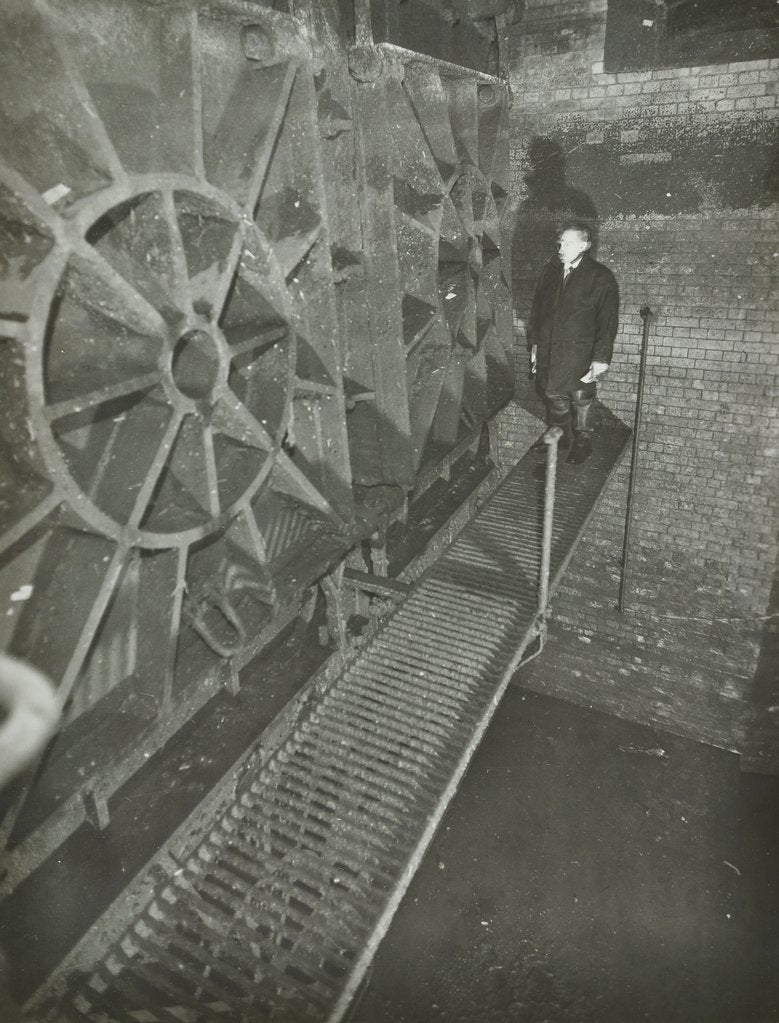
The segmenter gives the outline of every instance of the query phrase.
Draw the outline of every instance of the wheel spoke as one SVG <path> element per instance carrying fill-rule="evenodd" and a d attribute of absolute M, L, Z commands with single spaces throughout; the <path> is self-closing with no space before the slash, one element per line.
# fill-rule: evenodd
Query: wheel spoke
<path fill-rule="evenodd" d="M 74 253 L 79 261 L 83 261 L 89 270 L 99 278 L 121 301 L 119 308 L 112 308 L 112 314 L 140 332 L 163 338 L 167 337 L 168 327 L 163 317 L 131 283 L 115 270 L 105 258 L 86 242 L 79 242 L 74 247 Z"/>
<path fill-rule="evenodd" d="M 463 349 L 456 348 L 451 357 L 447 371 L 444 385 L 441 390 L 432 426 L 432 436 L 435 440 L 448 446 L 452 445 L 456 442 L 459 426 L 465 376 L 466 358 Z"/>
<path fill-rule="evenodd" d="M 151 501 L 154 492 L 184 418 L 182 414 L 176 413 L 171 420 L 167 428 L 142 486 L 135 501 L 128 525 L 132 527 L 138 527 Z"/>
<path fill-rule="evenodd" d="M 55 490 L 46 497 L 0 536 L 0 554 L 11 548 L 33 530 L 51 514 L 62 501 L 62 497 Z"/>
<path fill-rule="evenodd" d="M 165 191 L 162 195 L 163 210 L 169 233 L 171 262 L 176 299 L 182 309 L 191 311 L 192 301 L 184 245 L 172 193 Z"/>
<path fill-rule="evenodd" d="M 250 235 L 247 239 L 247 245 L 242 255 L 240 267 L 240 279 L 276 311 L 280 317 L 286 320 L 290 318 L 290 297 L 284 274 L 276 256 L 276 248 L 270 249 L 255 235 Z"/>
<path fill-rule="evenodd" d="M 451 171 L 456 165 L 458 160 L 449 117 L 449 105 L 448 98 L 439 76 L 431 76 L 427 68 L 423 72 L 407 70 L 403 83 L 403 89 L 416 116 L 426 143 L 444 181 L 447 185 Z"/>
<path fill-rule="evenodd" d="M 47 420 L 53 422 L 73 413 L 78 413 L 122 397 L 128 397 L 136 393 L 153 388 L 160 382 L 160 374 L 156 371 L 123 381 L 115 385 L 109 385 L 70 399 L 50 404 L 45 408 L 44 413 Z"/>
<path fill-rule="evenodd" d="M 104 578 L 78 639 L 57 691 L 58 703 L 62 710 L 66 706 L 96 635 L 106 610 L 120 578 L 128 553 L 128 547 L 118 546 L 109 564 Z"/>
<path fill-rule="evenodd" d="M 107 187 L 113 181 L 124 181 L 124 170 L 107 134 L 78 68 L 71 57 L 69 39 L 73 37 L 73 29 L 48 7 L 31 3 L 7 2 L 0 8 L 0 63 L 3 67 L 4 85 L 0 105 L 9 122 L 4 139 L 8 158 L 42 195 L 53 195 L 52 201 L 65 205 Z"/>
<path fill-rule="evenodd" d="M 224 397 L 217 402 L 212 419 L 212 424 L 216 430 L 243 443 L 270 453 L 275 447 L 274 440 L 259 422 L 240 401 L 228 399 Z"/>
<path fill-rule="evenodd" d="M 391 158 L 394 175 L 407 183 L 414 182 L 414 189 L 426 194 L 435 194 L 441 190 L 441 174 L 427 136 L 420 123 L 419 115 L 406 88 L 399 81 L 391 80 L 387 82 L 387 98 L 397 138 L 404 141 L 414 139 L 414 144 L 397 144 L 392 147 Z"/>
<path fill-rule="evenodd" d="M 294 381 L 295 394 L 302 396 L 304 395 L 316 397 L 332 397 L 340 395 L 339 389 L 336 385 L 307 379 L 295 376 Z M 367 391 L 362 393 L 370 400 L 375 399 L 375 391 Z"/>
<path fill-rule="evenodd" d="M 262 566 L 267 566 L 269 560 L 266 545 L 258 526 L 257 521 L 251 506 L 245 506 L 240 515 L 239 519 L 244 525 L 251 542 L 254 553 L 258 562 Z"/>
<path fill-rule="evenodd" d="M 172 703 L 172 694 L 175 671 L 176 653 L 179 641 L 183 601 L 186 583 L 186 573 L 189 548 L 181 547 L 178 554 L 176 585 L 171 612 L 171 619 L 167 639 L 167 661 L 164 679 L 163 702 L 162 711 L 163 715 L 169 709 Z"/>
<path fill-rule="evenodd" d="M 230 291 L 237 273 L 245 240 L 246 232 L 245 224 L 241 223 L 238 227 L 225 262 L 225 266 L 214 286 L 211 304 L 217 320 L 222 318 Z"/>
<path fill-rule="evenodd" d="M 173 9 L 162 14 L 164 27 L 160 34 L 160 90 L 162 117 L 161 127 L 167 150 L 172 151 L 173 165 L 189 168 L 198 176 L 204 176 L 202 157 L 202 91 L 197 9 Z"/>
<path fill-rule="evenodd" d="M 187 546 L 157 554 L 147 561 L 141 560 L 143 597 L 138 610 L 138 628 L 145 641 L 146 653 L 141 670 L 150 690 L 160 693 L 159 715 L 163 717 L 170 712 L 175 674 L 176 657 L 181 626 L 182 607 L 186 584 L 186 573 L 189 551 Z"/>
<path fill-rule="evenodd" d="M 274 246 L 274 255 L 285 278 L 289 277 L 306 258 L 314 247 L 322 233 L 322 227 L 321 223 L 300 234 L 293 234 L 279 239 Z"/>
<path fill-rule="evenodd" d="M 283 66 L 277 65 L 268 68 L 244 67 L 234 82 L 230 95 L 225 95 L 221 117 L 206 142 L 205 153 L 206 174 L 212 182 L 232 195 L 242 206 L 247 217 L 253 216 L 284 119 L 297 72 L 297 64 L 291 62 Z M 204 91 L 220 92 L 221 82 L 208 80 L 208 66 L 204 65 Z M 245 117 L 246 108 L 255 112 L 249 122 Z"/>
<path fill-rule="evenodd" d="M 201 51 L 199 45 L 199 15 L 196 9 L 190 13 L 191 20 L 191 62 L 192 76 L 191 83 L 192 121 L 195 169 L 197 175 L 205 180 L 203 123 L 203 63 Z"/>
<path fill-rule="evenodd" d="M 503 140 L 510 137 L 510 132 L 507 125 L 509 112 L 507 102 L 502 98 L 486 111 L 482 110 L 479 116 L 479 165 L 482 172 L 487 179 L 492 180 L 497 170 L 508 163 L 502 157 L 501 149 L 503 144 Z"/>
<path fill-rule="evenodd" d="M 88 120 L 93 136 L 97 142 L 102 157 L 114 180 L 122 180 L 125 176 L 123 165 L 96 109 L 89 91 L 67 50 L 64 41 L 72 30 L 71 25 L 59 15 L 51 12 L 54 31 L 50 33 L 53 46 L 66 72 L 67 80 L 75 95 L 79 106 L 89 115 Z"/>
<path fill-rule="evenodd" d="M 248 197 L 245 207 L 246 212 L 250 217 L 254 213 L 267 172 L 271 157 L 281 130 L 297 74 L 297 65 L 291 62 L 287 67 L 283 82 L 277 98 L 276 106 L 268 125 L 268 129 L 259 152 L 254 173 L 250 184 Z"/>
<path fill-rule="evenodd" d="M 286 326 L 263 330 L 262 324 L 258 322 L 256 335 L 244 341 L 229 346 L 232 359 L 236 359 L 245 354 L 259 351 L 287 338 L 290 329 Z"/>
<path fill-rule="evenodd" d="M 277 465 L 297 493 L 307 504 L 316 509 L 340 527 L 346 524 L 337 513 L 318 488 L 313 484 L 284 451 L 279 451 L 276 456 Z"/>
<path fill-rule="evenodd" d="M 25 206 L 36 219 L 56 236 L 60 229 L 62 223 L 58 215 L 44 199 L 30 181 L 0 158 L 0 183 L 6 186 L 12 194 L 20 196 Z"/>
<path fill-rule="evenodd" d="M 206 426 L 203 432 L 206 471 L 208 487 L 209 502 L 211 515 L 216 518 L 221 512 L 218 474 L 214 446 L 213 430 L 211 426 Z"/>
<path fill-rule="evenodd" d="M 243 561 L 251 575 L 253 595 L 271 608 L 277 603 L 278 595 L 269 568 L 269 559 L 266 545 L 258 526 L 252 507 L 248 503 L 243 505 L 225 533 L 225 539 L 240 550 L 248 561 Z"/>

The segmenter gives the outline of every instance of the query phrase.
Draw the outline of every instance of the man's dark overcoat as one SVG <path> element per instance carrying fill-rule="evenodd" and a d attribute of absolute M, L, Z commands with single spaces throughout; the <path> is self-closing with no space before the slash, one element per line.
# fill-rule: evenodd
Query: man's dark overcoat
<path fill-rule="evenodd" d="M 618 325 L 619 294 L 615 277 L 609 269 L 585 252 L 578 266 L 572 270 L 563 286 L 563 264 L 557 257 L 545 265 L 535 291 L 527 333 L 528 345 L 537 344 L 537 377 L 540 385 L 548 394 L 567 393 L 586 387 L 580 381 L 593 361 L 610 364 Z"/>

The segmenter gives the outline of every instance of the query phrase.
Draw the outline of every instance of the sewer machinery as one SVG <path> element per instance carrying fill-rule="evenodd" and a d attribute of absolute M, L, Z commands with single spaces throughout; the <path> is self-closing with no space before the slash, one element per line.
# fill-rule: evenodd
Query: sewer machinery
<path fill-rule="evenodd" d="M 585 472 L 556 465 L 557 430 L 546 433 L 548 455 L 506 458 L 499 444 L 525 354 L 516 352 L 512 326 L 509 178 L 508 38 L 514 3 L 405 0 L 6 0 L 0 12 L 0 567 L 3 728 L 32 716 L 35 751 L 3 778 L 0 937 L 7 958 L 3 990 L 24 1019 L 134 1023 L 341 1020 L 515 669 L 542 648 L 549 598 L 630 435 L 615 418 Z M 519 409 L 530 446 L 544 425 Z"/>

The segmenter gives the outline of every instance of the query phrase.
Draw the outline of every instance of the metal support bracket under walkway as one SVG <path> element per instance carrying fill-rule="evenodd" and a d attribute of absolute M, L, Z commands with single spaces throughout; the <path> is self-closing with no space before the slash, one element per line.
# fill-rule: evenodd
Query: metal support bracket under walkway
<path fill-rule="evenodd" d="M 544 481 L 538 456 L 528 451 L 439 561 L 429 570 L 268 761 L 247 768 L 232 806 L 217 816 L 194 852 L 153 886 L 153 896 L 118 941 L 48 1009 L 36 1005 L 39 1018 L 106 1023 L 248 1023 L 342 1019 L 516 667 L 540 628 L 537 598 L 541 551 Z M 550 586 L 552 594 L 606 484 L 624 451 L 631 431 L 603 408 L 595 453 L 584 466 L 558 465 Z"/>

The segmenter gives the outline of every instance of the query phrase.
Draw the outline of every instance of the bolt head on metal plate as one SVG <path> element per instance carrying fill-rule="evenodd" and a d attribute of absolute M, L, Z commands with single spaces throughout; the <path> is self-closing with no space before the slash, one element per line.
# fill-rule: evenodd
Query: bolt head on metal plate
<path fill-rule="evenodd" d="M 368 46 L 353 46 L 349 52 L 349 60 L 348 65 L 351 76 L 360 82 L 368 83 L 377 81 L 385 73 L 385 62 L 381 53 L 377 48 Z"/>

